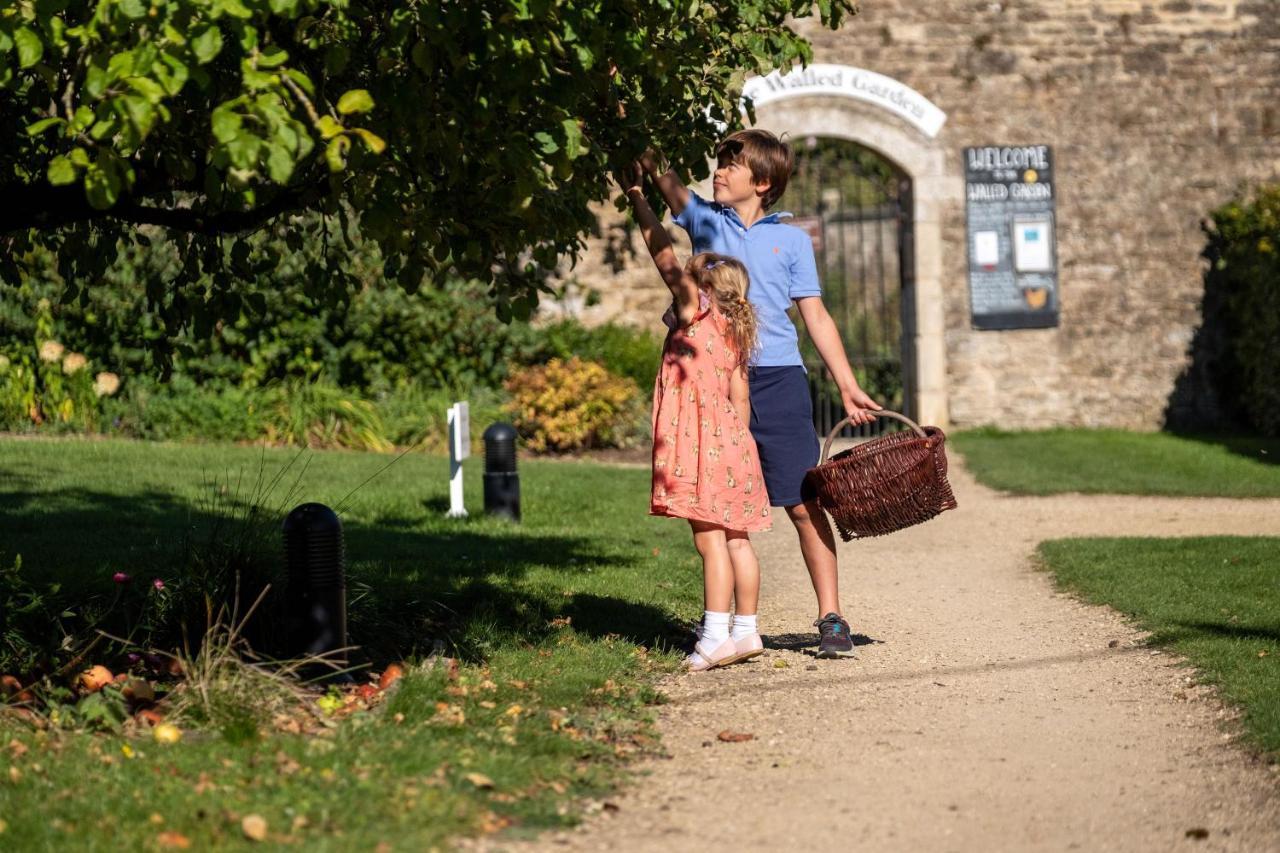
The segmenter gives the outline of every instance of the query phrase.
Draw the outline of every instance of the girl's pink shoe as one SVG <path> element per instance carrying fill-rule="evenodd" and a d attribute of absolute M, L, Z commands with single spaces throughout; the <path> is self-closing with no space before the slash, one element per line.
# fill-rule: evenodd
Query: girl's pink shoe
<path fill-rule="evenodd" d="M 691 655 L 687 660 L 689 671 L 694 672 L 703 671 L 730 663 L 737 654 L 737 647 L 733 638 L 729 637 L 715 649 L 708 648 L 704 641 L 700 640 L 695 644 L 696 655 Z"/>
<path fill-rule="evenodd" d="M 722 665 L 745 661 L 763 654 L 763 645 L 761 635 L 754 633 L 735 642 L 735 655 L 730 659 L 725 661 Z"/>

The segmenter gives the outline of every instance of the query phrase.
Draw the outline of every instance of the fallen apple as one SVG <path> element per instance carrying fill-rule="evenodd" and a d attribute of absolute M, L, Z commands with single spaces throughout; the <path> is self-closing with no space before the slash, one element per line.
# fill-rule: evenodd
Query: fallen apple
<path fill-rule="evenodd" d="M 379 680 L 379 689 L 386 690 L 403 676 L 404 670 L 400 664 L 392 663 L 386 667 Z"/>
<path fill-rule="evenodd" d="M 379 688 L 372 684 L 366 683 L 358 686 L 355 691 L 357 696 L 366 702 L 371 701 L 377 697 L 379 693 Z"/>
<path fill-rule="evenodd" d="M 19 680 L 15 676 L 6 674 L 0 677 L 0 693 L 7 697 L 14 695 L 22 691 L 22 686 Z"/>
<path fill-rule="evenodd" d="M 137 712 L 134 719 L 141 723 L 151 726 L 158 726 L 163 722 L 164 718 L 163 714 L 153 709 L 145 709 Z"/>
<path fill-rule="evenodd" d="M 160 723 L 153 728 L 153 738 L 158 742 L 168 744 L 173 744 L 179 742 L 183 735 L 182 730 L 170 723 Z"/>
<path fill-rule="evenodd" d="M 144 679 L 130 678 L 124 684 L 122 691 L 125 698 L 137 704 L 149 703 L 155 701 L 155 692 L 153 686 Z"/>
<path fill-rule="evenodd" d="M 90 693 L 99 691 L 105 686 L 113 681 L 114 676 L 105 666 L 95 665 L 81 673 L 77 680 L 81 689 Z"/>

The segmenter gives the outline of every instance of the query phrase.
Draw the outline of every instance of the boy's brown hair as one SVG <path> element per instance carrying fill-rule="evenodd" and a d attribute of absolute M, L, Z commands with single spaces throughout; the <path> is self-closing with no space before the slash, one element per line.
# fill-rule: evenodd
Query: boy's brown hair
<path fill-rule="evenodd" d="M 794 167 L 794 155 L 789 145 L 767 130 L 752 128 L 733 133 L 717 145 L 715 152 L 718 163 L 738 162 L 748 167 L 754 181 L 769 181 L 769 188 L 762 197 L 762 206 L 768 210 L 782 196 Z"/>

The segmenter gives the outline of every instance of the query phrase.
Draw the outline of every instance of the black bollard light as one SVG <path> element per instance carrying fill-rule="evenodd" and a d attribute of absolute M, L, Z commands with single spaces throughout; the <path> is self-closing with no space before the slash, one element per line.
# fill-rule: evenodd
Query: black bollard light
<path fill-rule="evenodd" d="M 486 429 L 483 436 L 485 447 L 484 502 L 486 513 L 507 518 L 514 521 L 521 521 L 519 476 L 516 467 L 516 430 L 509 424 L 498 422 Z"/>
<path fill-rule="evenodd" d="M 288 608 L 290 648 L 298 656 L 325 655 L 326 659 L 341 666 L 345 664 L 345 652 L 339 660 L 332 653 L 347 646 L 343 531 L 341 521 L 333 510 L 321 503 L 305 503 L 288 513 L 283 525 L 288 575 Z"/>

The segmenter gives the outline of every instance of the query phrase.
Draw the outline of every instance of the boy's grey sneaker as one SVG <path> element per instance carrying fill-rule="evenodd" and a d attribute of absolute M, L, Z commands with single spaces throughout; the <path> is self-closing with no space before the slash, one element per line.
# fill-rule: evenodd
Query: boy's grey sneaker
<path fill-rule="evenodd" d="M 820 641 L 816 656 L 820 658 L 854 657 L 853 644 L 849 625 L 845 619 L 835 613 L 829 613 L 813 624 L 819 628 Z"/>

